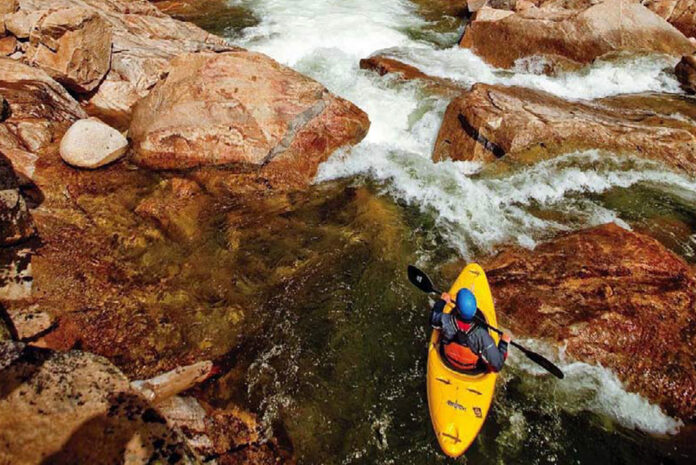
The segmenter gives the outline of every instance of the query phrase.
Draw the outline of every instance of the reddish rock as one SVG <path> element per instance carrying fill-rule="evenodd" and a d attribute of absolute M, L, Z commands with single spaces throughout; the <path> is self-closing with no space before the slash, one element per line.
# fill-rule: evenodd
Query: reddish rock
<path fill-rule="evenodd" d="M 0 38 L 0 56 L 8 56 L 14 53 L 17 49 L 18 44 L 17 39 L 13 36 L 8 36 Z"/>
<path fill-rule="evenodd" d="M 423 72 L 417 68 L 390 57 L 381 55 L 375 55 L 368 58 L 361 59 L 360 64 L 361 69 L 368 69 L 377 72 L 380 76 L 384 76 L 388 74 L 395 75 L 404 80 L 418 80 L 425 83 L 427 89 L 436 93 L 453 98 L 462 92 L 464 88 L 456 82 L 447 79 L 431 76 Z"/>
<path fill-rule="evenodd" d="M 688 119 L 674 116 L 679 113 L 689 116 L 695 116 L 693 104 L 679 96 L 659 95 L 626 95 L 592 101 L 571 102 L 541 91 L 518 87 L 479 84 L 452 101 L 447 110 L 434 148 L 433 159 L 437 161 L 447 159 L 491 162 L 502 157 L 509 162 L 529 162 L 578 150 L 598 149 L 620 154 L 629 154 L 658 161 L 689 173 L 696 173 L 696 126 Z"/>
<path fill-rule="evenodd" d="M 535 250 L 510 249 L 484 262 L 498 312 L 504 323 L 521 335 L 544 338 L 564 344 L 570 356 L 589 363 L 598 363 L 613 370 L 630 390 L 638 392 L 664 408 L 669 414 L 688 419 L 696 415 L 696 368 L 693 363 L 693 349 L 696 345 L 696 277 L 693 270 L 680 258 L 652 238 L 610 224 L 565 235 L 537 246 Z"/>
<path fill-rule="evenodd" d="M 478 11 L 474 19 L 467 28 L 460 45 L 471 49 L 489 63 L 499 68 L 511 68 L 522 58 L 537 57 L 550 64 L 549 69 L 562 68 L 576 68 L 591 63 L 596 59 L 620 53 L 656 53 L 680 56 L 694 52 L 694 46 L 685 36 L 663 19 L 643 6 L 630 0 L 607 0 L 584 10 L 570 10 L 530 8 L 514 13 L 510 11 L 485 8 Z"/>
<path fill-rule="evenodd" d="M 692 0 L 644 0 L 643 4 L 650 9 L 673 25 L 688 37 L 696 37 L 696 3 Z"/>
<path fill-rule="evenodd" d="M 45 13 L 33 26 L 30 33 L 30 43 L 25 59 L 28 63 L 39 66 L 55 79 L 73 91 L 80 93 L 86 93 L 95 89 L 109 70 L 111 58 L 112 35 L 110 26 L 96 11 L 83 8 L 65 8 Z"/>
<path fill-rule="evenodd" d="M 153 89 L 151 93 L 137 104 L 129 132 L 135 153 L 134 161 L 142 166 L 154 169 L 183 169 L 204 166 L 225 166 L 239 172 L 253 170 L 277 183 L 302 186 L 313 178 L 319 164 L 340 146 L 356 143 L 365 136 L 369 124 L 366 114 L 350 103 L 332 95 L 320 84 L 260 54 L 240 51 L 217 54 L 204 53 L 184 55 L 172 61 L 170 74 Z"/>

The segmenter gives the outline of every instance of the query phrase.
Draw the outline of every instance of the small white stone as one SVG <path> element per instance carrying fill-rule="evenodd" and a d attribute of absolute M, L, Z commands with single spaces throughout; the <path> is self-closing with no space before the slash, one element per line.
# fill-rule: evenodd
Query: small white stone
<path fill-rule="evenodd" d="M 124 155 L 128 147 L 128 141 L 119 131 L 107 125 L 95 117 L 76 121 L 64 135 L 60 145 L 60 155 L 65 162 L 73 166 L 83 168 L 97 168 L 112 162 Z"/>

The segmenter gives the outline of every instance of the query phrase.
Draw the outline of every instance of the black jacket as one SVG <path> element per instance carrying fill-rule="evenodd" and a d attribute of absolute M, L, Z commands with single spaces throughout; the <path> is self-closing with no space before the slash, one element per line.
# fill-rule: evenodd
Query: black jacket
<path fill-rule="evenodd" d="M 507 356 L 508 344 L 501 339 L 497 347 L 493 339 L 487 330 L 481 326 L 475 325 L 467 334 L 460 330 L 457 325 L 457 316 L 453 313 L 444 313 L 446 302 L 440 298 L 434 305 L 430 315 L 430 323 L 432 327 L 441 330 L 441 339 L 444 344 L 457 343 L 468 347 L 475 353 L 481 357 L 484 361 L 493 371 L 497 372 L 501 370 Z"/>

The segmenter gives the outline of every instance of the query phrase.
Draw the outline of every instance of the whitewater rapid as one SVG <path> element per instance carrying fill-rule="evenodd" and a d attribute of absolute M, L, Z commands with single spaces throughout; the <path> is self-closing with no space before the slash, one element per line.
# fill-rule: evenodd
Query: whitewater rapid
<path fill-rule="evenodd" d="M 368 113 L 372 125 L 365 141 L 353 148 L 340 151 L 320 167 L 317 182 L 353 176 L 370 178 L 392 196 L 433 216 L 439 234 L 465 258 L 494 251 L 499 244 L 514 242 L 529 248 L 553 233 L 615 221 L 626 227 L 617 214 L 587 196 L 643 183 L 689 200 L 696 189 L 694 181 L 647 162 L 603 155 L 593 151 L 574 153 L 515 171 L 503 177 L 482 176 L 480 164 L 466 162 L 433 163 L 429 157 L 448 101 L 425 93 L 417 82 L 400 82 L 359 69 L 359 60 L 379 52 L 410 64 L 432 75 L 448 78 L 469 86 L 479 82 L 515 85 L 544 90 L 568 99 L 589 99 L 631 92 L 654 91 L 680 93 L 675 77 L 664 70 L 675 64 L 665 59 L 643 57 L 616 63 L 600 62 L 578 72 L 549 76 L 534 74 L 522 67 L 514 72 L 492 69 L 467 49 L 438 47 L 438 43 L 455 43 L 460 31 L 440 32 L 427 31 L 438 40 L 419 40 L 430 25 L 416 13 L 416 6 L 405 0 L 246 0 L 235 2 L 251 9 L 260 21 L 258 25 L 244 30 L 238 45 L 264 53 L 320 82 L 331 91 L 351 101 Z M 580 387 L 593 392 L 592 401 L 579 404 L 609 416 L 625 426 L 653 433 L 672 433 L 680 424 L 637 395 L 624 392 L 619 381 L 607 370 L 582 364 L 567 364 L 567 371 Z M 549 220 L 532 214 L 542 208 L 562 213 Z"/>

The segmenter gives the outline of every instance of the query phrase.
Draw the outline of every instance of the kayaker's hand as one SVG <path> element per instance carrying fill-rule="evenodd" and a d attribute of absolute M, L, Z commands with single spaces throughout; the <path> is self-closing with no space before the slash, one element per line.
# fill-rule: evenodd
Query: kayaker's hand
<path fill-rule="evenodd" d="M 446 292 L 445 292 L 441 295 L 441 299 L 445 301 L 447 304 L 451 304 L 452 303 L 452 299 L 450 295 Z"/>
<path fill-rule="evenodd" d="M 510 343 L 511 339 L 511 338 L 510 334 L 506 333 L 505 332 L 502 336 L 502 340 L 507 343 Z"/>

